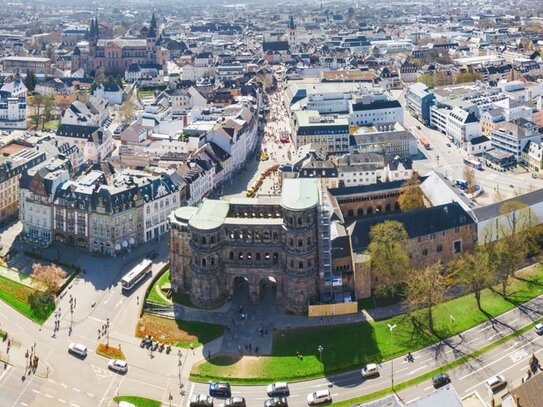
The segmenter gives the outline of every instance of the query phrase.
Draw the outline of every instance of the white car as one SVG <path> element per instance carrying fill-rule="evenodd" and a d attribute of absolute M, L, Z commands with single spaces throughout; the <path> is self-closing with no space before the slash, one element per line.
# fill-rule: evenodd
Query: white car
<path fill-rule="evenodd" d="M 535 325 L 535 330 L 537 334 L 542 335 L 543 333 L 543 323 L 538 323 L 540 324 Z"/>
<path fill-rule="evenodd" d="M 108 368 L 118 373 L 126 373 L 128 369 L 128 366 L 126 361 L 114 359 L 108 362 Z"/>
<path fill-rule="evenodd" d="M 80 357 L 83 358 L 87 356 L 87 347 L 81 344 L 77 343 L 71 343 L 68 348 L 68 352 Z"/>
<path fill-rule="evenodd" d="M 378 367 L 376 364 L 369 364 L 364 368 L 362 369 L 361 373 L 364 378 L 368 378 L 375 377 L 379 376 L 379 372 Z"/>
<path fill-rule="evenodd" d="M 270 397 L 287 397 L 290 395 L 290 391 L 287 383 L 285 382 L 276 382 L 278 383 L 274 383 L 267 386 L 267 395 Z"/>
<path fill-rule="evenodd" d="M 507 384 L 507 379 L 502 375 L 497 375 L 487 379 L 486 383 L 487 385 L 491 390 L 493 392 Z"/>
<path fill-rule="evenodd" d="M 330 403 L 332 402 L 332 398 L 329 390 L 327 389 L 325 390 L 321 390 L 308 394 L 307 398 L 307 402 L 309 406 L 312 406 L 322 404 Z"/>

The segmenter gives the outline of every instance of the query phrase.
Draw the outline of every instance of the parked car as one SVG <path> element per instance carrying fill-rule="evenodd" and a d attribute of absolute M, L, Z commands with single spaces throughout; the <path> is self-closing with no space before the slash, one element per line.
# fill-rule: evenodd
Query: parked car
<path fill-rule="evenodd" d="M 507 383 L 507 379 L 502 375 L 497 375 L 487 379 L 486 383 L 487 385 L 491 390 L 493 392 L 500 388 L 504 387 Z"/>
<path fill-rule="evenodd" d="M 440 373 L 432 377 L 432 383 L 434 387 L 436 389 L 441 387 L 451 382 L 449 375 L 445 373 Z"/>
<path fill-rule="evenodd" d="M 242 397 L 233 397 L 225 400 L 224 407 L 246 407 L 246 403 L 244 398 Z"/>
<path fill-rule="evenodd" d="M 108 362 L 108 368 L 118 373 L 122 373 L 123 374 L 127 372 L 128 368 L 127 362 L 126 362 L 122 360 L 113 359 Z"/>
<path fill-rule="evenodd" d="M 309 406 L 312 406 L 322 404 L 330 403 L 332 402 L 332 398 L 329 389 L 324 389 L 326 390 L 321 390 L 311 393 L 307 395 L 307 402 Z"/>
<path fill-rule="evenodd" d="M 231 391 L 230 386 L 228 383 L 220 382 L 213 382 L 209 384 L 209 392 L 210 396 L 215 397 L 219 397 L 230 398 L 231 396 Z"/>
<path fill-rule="evenodd" d="M 536 333 L 540 335 L 543 335 L 543 323 L 540 323 L 536 325 L 535 328 Z"/>
<path fill-rule="evenodd" d="M 288 385 L 288 383 L 284 382 L 277 382 L 267 386 L 267 395 L 270 397 L 287 397 L 290 395 L 290 391 Z"/>
<path fill-rule="evenodd" d="M 361 373 L 364 378 L 368 378 L 377 377 L 379 376 L 379 372 L 378 367 L 376 364 L 369 364 L 361 370 Z"/>
<path fill-rule="evenodd" d="M 73 354 L 81 358 L 85 358 L 87 355 L 87 347 L 81 344 L 77 343 L 71 343 L 68 348 L 68 352 Z"/>
<path fill-rule="evenodd" d="M 189 405 L 191 407 L 213 407 L 213 399 L 211 396 L 204 394 L 197 394 L 199 395 L 194 395 L 191 399 Z"/>
<path fill-rule="evenodd" d="M 273 398 L 267 399 L 264 403 L 264 407 L 288 407 L 287 397 L 275 397 Z"/>

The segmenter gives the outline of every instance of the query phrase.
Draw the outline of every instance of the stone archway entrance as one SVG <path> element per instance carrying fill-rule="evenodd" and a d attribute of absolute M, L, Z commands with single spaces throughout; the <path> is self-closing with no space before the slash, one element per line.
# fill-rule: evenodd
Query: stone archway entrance
<path fill-rule="evenodd" d="M 277 297 L 277 282 L 275 278 L 271 276 L 260 279 L 259 285 L 260 301 L 264 303 L 274 303 Z"/>
<path fill-rule="evenodd" d="M 233 293 L 233 297 L 242 301 L 250 299 L 250 285 L 249 280 L 245 277 L 238 276 L 233 279 L 233 287 L 232 291 Z"/>

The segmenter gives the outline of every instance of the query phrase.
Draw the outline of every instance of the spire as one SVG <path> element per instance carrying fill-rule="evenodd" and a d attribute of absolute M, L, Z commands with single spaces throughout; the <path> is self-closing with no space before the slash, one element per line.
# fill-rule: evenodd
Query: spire
<path fill-rule="evenodd" d="M 293 17 L 291 14 L 289 21 L 288 28 L 292 30 L 296 29 L 295 23 L 294 22 Z"/>
<path fill-rule="evenodd" d="M 98 38 L 100 33 L 99 28 L 98 19 L 96 16 L 95 21 L 95 37 Z"/>
<path fill-rule="evenodd" d="M 156 31 L 157 27 L 157 22 L 155 17 L 155 13 L 153 12 L 151 21 L 150 28 Z"/>

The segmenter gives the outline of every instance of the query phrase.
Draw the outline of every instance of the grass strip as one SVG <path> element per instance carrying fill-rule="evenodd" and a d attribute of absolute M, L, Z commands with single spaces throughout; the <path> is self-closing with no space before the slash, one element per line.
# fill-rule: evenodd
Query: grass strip
<path fill-rule="evenodd" d="M 112 399 L 118 404 L 123 401 L 130 403 L 138 407 L 162 407 L 162 403 L 159 401 L 142 397 L 134 396 L 117 396 Z"/>

